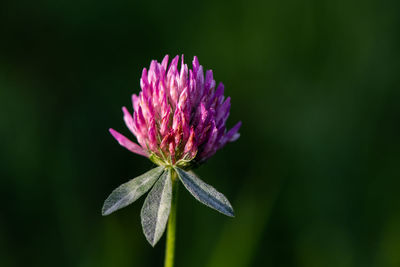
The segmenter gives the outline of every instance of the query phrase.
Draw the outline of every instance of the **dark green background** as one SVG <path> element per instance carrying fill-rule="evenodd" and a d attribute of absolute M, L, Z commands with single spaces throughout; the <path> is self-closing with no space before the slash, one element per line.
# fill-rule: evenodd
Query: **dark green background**
<path fill-rule="evenodd" d="M 184 53 L 189 63 L 196 54 L 204 67 L 213 69 L 217 82 L 223 81 L 233 101 L 228 126 L 242 120 L 241 139 L 218 152 L 208 163 L 197 170 L 198 174 L 230 199 L 236 211 L 236 218 L 230 219 L 199 204 L 181 187 L 179 198 L 176 266 L 206 267 L 283 266 L 323 267 L 372 266 L 381 267 L 400 266 L 400 17 L 398 0 L 334 1 L 324 0 L 284 1 L 93 1 L 8 1 L 0 3 L 0 266 L 56 266 L 101 267 L 162 266 L 164 251 L 164 237 L 154 249 L 147 243 L 141 230 L 139 213 L 144 199 L 108 217 L 101 217 L 100 210 L 105 198 L 118 185 L 148 170 L 152 165 L 147 159 L 133 154 L 118 145 L 108 132 L 109 126 L 128 134 L 122 119 L 121 105 L 130 106 L 130 94 L 139 92 L 139 78 L 143 67 L 147 67 L 152 59 L 160 60 L 167 53 L 172 56 Z"/>

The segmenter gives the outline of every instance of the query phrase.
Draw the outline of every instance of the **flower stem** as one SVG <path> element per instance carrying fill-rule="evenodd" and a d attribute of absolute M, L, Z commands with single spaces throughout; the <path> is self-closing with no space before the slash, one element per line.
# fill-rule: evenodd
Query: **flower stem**
<path fill-rule="evenodd" d="M 167 230 L 166 245 L 165 258 L 164 267 L 173 267 L 174 265 L 175 240 L 176 224 L 177 201 L 179 181 L 176 173 L 175 170 L 171 170 L 172 190 L 172 197 L 171 208 L 169 216 Z"/>

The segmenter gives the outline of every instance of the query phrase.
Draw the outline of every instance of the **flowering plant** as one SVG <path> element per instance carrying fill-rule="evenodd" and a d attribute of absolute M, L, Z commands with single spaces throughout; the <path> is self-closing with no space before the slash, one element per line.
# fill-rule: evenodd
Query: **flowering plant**
<path fill-rule="evenodd" d="M 205 75 L 202 67 L 199 63 L 197 57 L 194 57 L 192 70 L 187 68 L 182 55 L 180 70 L 178 70 L 179 56 L 174 57 L 168 68 L 168 55 L 159 63 L 153 59 L 148 70 L 143 69 L 140 85 L 142 90 L 138 95 L 132 94 L 133 115 L 123 106 L 123 117 L 127 127 L 136 138 L 138 144 L 111 128 L 110 132 L 119 144 L 132 152 L 146 157 L 159 166 L 132 180 L 116 188 L 105 201 L 102 211 L 102 215 L 107 215 L 130 204 L 151 189 L 144 203 L 141 213 L 141 220 L 144 233 L 149 243 L 154 246 L 162 236 L 168 221 L 166 266 L 172 266 L 173 259 L 177 188 L 179 179 L 189 192 L 200 202 L 228 216 L 234 216 L 233 208 L 225 196 L 212 187 L 201 180 L 190 170 L 203 163 L 229 142 L 234 141 L 240 137 L 238 131 L 242 122 L 238 123 L 228 131 L 225 125 L 229 115 L 230 107 L 230 97 L 224 98 L 224 86 L 221 82 L 217 87 L 214 79 L 212 70 L 207 70 Z"/>

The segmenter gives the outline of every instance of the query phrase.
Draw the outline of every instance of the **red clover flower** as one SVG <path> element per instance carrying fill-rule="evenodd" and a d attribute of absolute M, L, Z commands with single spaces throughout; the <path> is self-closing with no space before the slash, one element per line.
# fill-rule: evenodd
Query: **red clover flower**
<path fill-rule="evenodd" d="M 153 60 L 148 71 L 144 67 L 140 81 L 142 90 L 138 95 L 132 94 L 133 115 L 123 106 L 124 120 L 128 128 L 136 138 L 140 146 L 130 140 L 113 129 L 109 129 L 111 133 L 120 144 L 129 150 L 140 155 L 149 157 L 156 164 L 166 166 L 178 166 L 186 169 L 205 161 L 213 155 L 228 142 L 235 141 L 239 136 L 238 131 L 242 122 L 237 123 L 233 128 L 227 131 L 225 125 L 229 115 L 230 107 L 230 97 L 224 98 L 224 86 L 221 82 L 217 87 L 214 79 L 212 70 L 207 70 L 204 78 L 203 68 L 199 63 L 196 56 L 193 61 L 193 69 L 189 70 L 182 57 L 180 71 L 178 69 L 179 56 L 174 57 L 168 69 L 168 54 L 161 63 Z"/>
<path fill-rule="evenodd" d="M 228 216 L 234 216 L 233 209 L 226 197 L 201 180 L 190 170 L 203 163 L 229 142 L 233 142 L 239 138 L 240 121 L 228 131 L 226 127 L 226 122 L 229 116 L 230 106 L 230 97 L 224 98 L 224 86 L 221 82 L 217 87 L 211 70 L 204 71 L 195 55 L 191 69 L 185 64 L 183 54 L 181 60 L 180 71 L 178 68 L 179 56 L 174 57 L 168 67 L 168 54 L 160 63 L 153 59 L 150 65 L 149 69 L 143 68 L 140 84 L 142 90 L 138 95 L 132 94 L 133 114 L 125 107 L 122 108 L 124 121 L 131 133 L 136 137 L 137 143 L 133 142 L 112 128 L 110 132 L 120 145 L 137 154 L 147 157 L 159 166 L 115 189 L 105 201 L 102 211 L 102 215 L 107 215 L 130 204 L 151 189 L 149 194 L 144 203 L 141 213 L 141 219 L 144 233 L 150 244 L 154 246 L 163 234 L 169 217 L 168 229 L 166 266 L 172 266 L 173 262 L 170 258 L 173 256 L 174 242 L 176 203 L 177 186 L 179 179 L 192 195 L 202 203 Z"/>

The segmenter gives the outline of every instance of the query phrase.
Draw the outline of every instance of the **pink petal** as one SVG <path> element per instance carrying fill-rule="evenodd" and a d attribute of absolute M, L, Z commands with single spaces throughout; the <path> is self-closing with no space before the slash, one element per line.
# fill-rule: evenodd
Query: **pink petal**
<path fill-rule="evenodd" d="M 198 90 L 201 97 L 204 96 L 204 77 L 203 68 L 200 64 L 198 71 L 196 75 L 196 90 Z"/>
<path fill-rule="evenodd" d="M 171 63 L 167 72 L 167 82 L 170 82 L 170 80 L 175 78 L 177 75 L 177 65 L 179 60 L 179 56 L 177 55 L 171 62 Z"/>
<path fill-rule="evenodd" d="M 162 118 L 160 130 L 161 138 L 165 138 L 163 137 L 168 134 L 169 130 L 170 111 L 170 110 L 171 109 L 167 109 L 165 113 L 163 113 L 163 118 Z"/>
<path fill-rule="evenodd" d="M 156 60 L 152 60 L 149 68 L 148 75 L 148 80 L 149 84 L 154 83 L 155 83 L 159 76 L 159 72 Z"/>
<path fill-rule="evenodd" d="M 195 132 L 193 128 L 193 126 L 190 130 L 190 135 L 189 139 L 186 144 L 184 150 L 184 154 L 190 154 L 190 157 L 192 157 L 196 154 L 197 150 L 197 147 L 195 139 Z"/>
<path fill-rule="evenodd" d="M 215 88 L 215 84 L 216 84 L 214 79 L 213 78 L 213 74 L 212 70 L 207 70 L 206 72 L 205 89 L 208 93 L 211 89 Z"/>
<path fill-rule="evenodd" d="M 139 99 L 137 95 L 136 94 L 132 94 L 132 105 L 135 112 L 138 112 L 139 103 Z"/>
<path fill-rule="evenodd" d="M 150 150 L 155 151 L 157 150 L 157 132 L 155 123 L 154 119 L 151 119 L 150 124 L 149 122 L 150 126 L 148 133 L 149 138 L 148 142 L 150 149 Z"/>
<path fill-rule="evenodd" d="M 216 122 L 212 121 L 210 131 L 207 137 L 209 137 L 208 138 L 207 142 L 203 145 L 204 147 L 202 153 L 200 154 L 200 158 L 204 158 L 204 159 L 208 158 L 214 149 L 216 149 L 215 144 L 215 143 L 217 140 L 218 134 L 218 130 L 215 125 L 215 123 Z"/>
<path fill-rule="evenodd" d="M 140 85 L 142 89 L 148 86 L 148 81 L 147 70 L 145 67 L 142 71 L 142 75 L 140 81 Z"/>
<path fill-rule="evenodd" d="M 131 141 L 126 137 L 118 132 L 111 128 L 109 130 L 112 135 L 119 143 L 119 144 L 127 149 L 132 152 L 143 156 L 148 157 L 148 153 L 141 147 L 137 144 Z"/>
<path fill-rule="evenodd" d="M 222 141 L 221 147 L 225 145 L 228 142 L 233 142 L 237 140 L 240 136 L 240 134 L 238 132 L 241 126 L 241 121 L 238 122 L 238 123 L 227 132 L 223 138 L 223 143 Z"/>
<path fill-rule="evenodd" d="M 194 56 L 192 64 L 193 68 L 193 71 L 196 75 L 199 68 L 199 62 L 197 56 Z"/>
<path fill-rule="evenodd" d="M 167 54 L 163 59 L 161 64 L 163 68 L 163 72 L 166 73 L 164 72 L 168 69 L 167 68 L 169 57 Z"/>
<path fill-rule="evenodd" d="M 122 108 L 123 114 L 124 114 L 123 118 L 125 122 L 125 123 L 128 128 L 132 133 L 132 134 L 136 135 L 134 127 L 134 123 L 132 115 L 130 113 L 125 106 L 123 107 Z"/>

